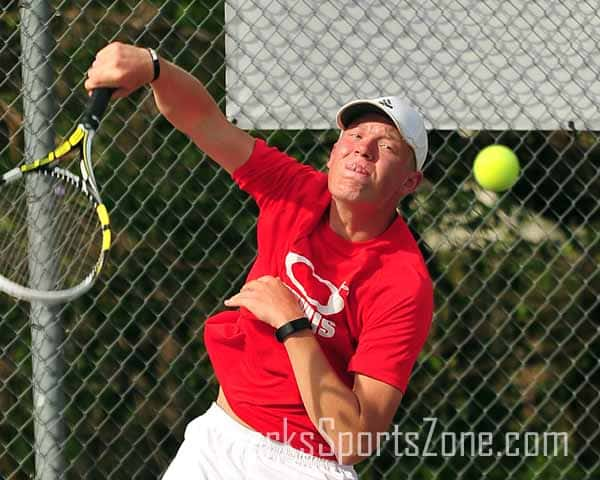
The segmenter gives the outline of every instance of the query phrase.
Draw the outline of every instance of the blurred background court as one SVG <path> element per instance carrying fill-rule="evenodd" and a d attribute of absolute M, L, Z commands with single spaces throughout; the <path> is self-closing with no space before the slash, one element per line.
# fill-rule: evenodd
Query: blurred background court
<path fill-rule="evenodd" d="M 419 236 L 435 286 L 436 310 L 431 333 L 395 419 L 399 431 L 419 432 L 422 449 L 429 426 L 423 419 L 432 416 L 439 422 L 430 447 L 438 455 L 394 455 L 394 444 L 358 466 L 362 479 L 432 479 L 591 480 L 600 478 L 600 280 L 599 276 L 600 196 L 600 17 L 594 2 L 459 1 L 332 1 L 322 2 L 177 0 L 23 1 L 5 0 L 0 7 L 0 170 L 20 163 L 36 137 L 61 138 L 76 120 L 86 99 L 82 81 L 97 50 L 115 40 L 152 47 L 202 80 L 231 120 L 303 161 L 322 169 L 337 134 L 334 128 L 335 108 L 353 98 L 403 94 L 422 109 L 431 135 L 423 188 L 400 207 Z M 254 256 L 256 206 L 217 167 L 157 113 L 149 89 L 112 104 L 96 140 L 96 176 L 110 212 L 115 239 L 104 274 L 91 293 L 69 305 L 49 310 L 0 296 L 0 479 L 158 478 L 176 453 L 186 423 L 209 407 L 218 389 L 202 341 L 203 322 L 242 284 Z M 510 146 L 521 160 L 522 176 L 510 191 L 499 195 L 480 190 L 470 171 L 477 151 L 494 142 Z M 499 451 L 508 432 L 517 432 L 518 455 L 441 455 L 442 432 L 490 432 Z M 568 440 L 568 454 L 546 455 L 525 445 L 526 433 L 565 432 Z"/>

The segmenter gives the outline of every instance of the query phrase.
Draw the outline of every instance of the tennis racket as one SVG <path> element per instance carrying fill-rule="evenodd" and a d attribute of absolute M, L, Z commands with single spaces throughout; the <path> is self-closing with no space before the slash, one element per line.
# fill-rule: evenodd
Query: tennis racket
<path fill-rule="evenodd" d="M 114 89 L 102 88 L 94 90 L 82 120 L 62 144 L 42 158 L 9 170 L 0 177 L 0 290 L 16 298 L 53 304 L 67 302 L 78 297 L 90 289 L 100 272 L 111 244 L 111 235 L 108 211 L 101 199 L 94 176 L 92 162 L 92 142 Z M 80 177 L 64 167 L 70 164 L 68 159 L 79 161 Z"/>

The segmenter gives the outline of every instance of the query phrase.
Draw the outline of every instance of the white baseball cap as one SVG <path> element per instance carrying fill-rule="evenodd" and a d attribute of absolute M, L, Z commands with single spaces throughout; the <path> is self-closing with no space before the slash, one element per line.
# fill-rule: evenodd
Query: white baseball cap
<path fill-rule="evenodd" d="M 382 113 L 390 118 L 401 134 L 403 138 L 413 149 L 415 156 L 417 170 L 422 170 L 428 151 L 428 141 L 427 132 L 422 115 L 403 98 L 395 96 L 372 99 L 358 99 L 345 104 L 337 113 L 336 121 L 339 128 L 343 130 L 355 119 L 360 115 L 371 112 Z"/>

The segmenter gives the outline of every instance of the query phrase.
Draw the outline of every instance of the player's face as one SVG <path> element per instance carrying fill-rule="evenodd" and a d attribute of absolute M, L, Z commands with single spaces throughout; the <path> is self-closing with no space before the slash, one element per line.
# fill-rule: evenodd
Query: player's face
<path fill-rule="evenodd" d="M 349 125 L 342 133 L 338 141 L 333 148 L 327 165 L 329 169 L 328 183 L 330 192 L 335 199 L 346 202 L 367 203 L 396 208 L 399 199 L 415 190 L 422 178 L 422 174 L 415 171 L 413 152 L 392 123 L 386 116 L 372 113 L 362 116 Z"/>

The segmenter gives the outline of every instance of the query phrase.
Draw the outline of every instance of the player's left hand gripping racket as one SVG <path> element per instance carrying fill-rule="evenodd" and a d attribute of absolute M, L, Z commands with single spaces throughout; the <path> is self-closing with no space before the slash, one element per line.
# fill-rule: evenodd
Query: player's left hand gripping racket
<path fill-rule="evenodd" d="M 102 269 L 106 254 L 111 244 L 111 234 L 107 210 L 101 199 L 93 173 L 92 158 L 92 141 L 114 89 L 101 88 L 93 91 L 87 111 L 82 121 L 61 145 L 44 157 L 8 171 L 0 177 L 0 290 L 20 299 L 50 303 L 62 303 L 72 300 L 90 289 Z M 79 154 L 80 177 L 59 165 L 65 163 L 64 159 L 72 157 L 71 153 Z"/>

